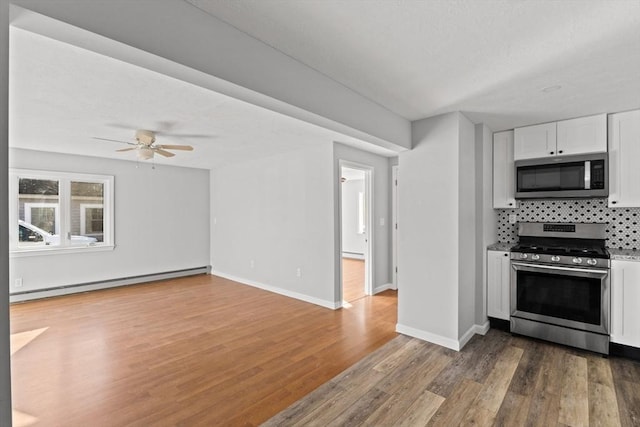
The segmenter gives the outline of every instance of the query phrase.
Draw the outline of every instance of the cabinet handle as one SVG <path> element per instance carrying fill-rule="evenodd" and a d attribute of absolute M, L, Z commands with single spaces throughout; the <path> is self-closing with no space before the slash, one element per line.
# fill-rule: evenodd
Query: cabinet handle
<path fill-rule="evenodd" d="M 611 204 L 615 204 L 618 202 L 616 201 L 611 201 Z"/>
<path fill-rule="evenodd" d="M 553 155 L 554 153 L 552 150 L 549 154 Z"/>
<path fill-rule="evenodd" d="M 505 253 L 504 256 L 507 257 L 508 255 L 509 254 Z"/>
<path fill-rule="evenodd" d="M 512 206 L 514 204 L 510 202 L 510 203 L 507 204 L 510 206 Z"/>
<path fill-rule="evenodd" d="M 563 150 L 559 150 L 558 153 L 561 154 L 563 153 Z"/>

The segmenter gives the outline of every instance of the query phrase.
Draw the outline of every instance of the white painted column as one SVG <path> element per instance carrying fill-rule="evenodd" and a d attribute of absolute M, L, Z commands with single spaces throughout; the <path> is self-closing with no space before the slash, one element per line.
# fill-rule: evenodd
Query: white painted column
<path fill-rule="evenodd" d="M 12 421 L 11 400 L 10 357 L 9 308 L 9 258 L 8 231 L 6 226 L 0 226 L 0 426 L 11 426 Z M 8 170 L 8 86 L 9 56 L 9 0 L 0 0 L 0 201 L 0 224 L 8 224 Z"/>

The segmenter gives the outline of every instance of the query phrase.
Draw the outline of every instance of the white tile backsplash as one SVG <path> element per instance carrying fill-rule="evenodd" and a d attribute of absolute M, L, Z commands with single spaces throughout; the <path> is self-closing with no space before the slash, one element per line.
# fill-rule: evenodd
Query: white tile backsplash
<path fill-rule="evenodd" d="M 556 199 L 552 200 L 520 200 L 518 209 L 498 209 L 498 242 L 507 243 L 517 243 L 517 224 L 509 223 L 509 214 L 517 214 L 517 222 L 550 222 L 607 223 L 606 234 L 606 244 L 608 248 L 629 249 L 640 250 L 640 208 L 608 208 L 606 199 Z"/>

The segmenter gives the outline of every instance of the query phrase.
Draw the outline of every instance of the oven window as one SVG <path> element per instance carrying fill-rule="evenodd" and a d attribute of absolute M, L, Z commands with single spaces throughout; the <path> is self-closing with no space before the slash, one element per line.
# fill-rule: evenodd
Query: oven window
<path fill-rule="evenodd" d="M 517 168 L 517 192 L 540 191 L 577 190 L 584 189 L 585 162 L 573 162 L 571 163 L 529 166 L 521 166 Z"/>
<path fill-rule="evenodd" d="M 517 274 L 517 310 L 552 317 L 596 325 L 601 325 L 601 279 L 549 274 L 519 270 Z"/>

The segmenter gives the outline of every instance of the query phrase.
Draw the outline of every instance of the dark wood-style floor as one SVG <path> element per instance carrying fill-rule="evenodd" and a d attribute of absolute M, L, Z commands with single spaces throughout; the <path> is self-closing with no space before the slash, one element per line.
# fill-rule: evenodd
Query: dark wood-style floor
<path fill-rule="evenodd" d="M 342 261 L 343 273 L 343 277 L 342 281 L 343 285 L 343 301 L 352 302 L 366 296 L 364 288 L 365 274 L 365 264 L 364 260 L 361 260 L 349 258 L 343 258 Z"/>
<path fill-rule="evenodd" d="M 396 336 L 397 297 L 394 290 L 353 301 L 349 308 L 334 311 L 213 276 L 202 275 L 187 278 L 15 304 L 10 307 L 12 340 L 12 376 L 15 425 L 71 426 L 178 425 L 258 425 L 326 382 Z"/>
<path fill-rule="evenodd" d="M 468 426 L 640 426 L 640 362 L 614 357 L 604 358 L 599 355 L 522 337 L 514 337 L 505 332 L 492 330 L 485 336 L 475 336 L 460 353 L 404 336 L 399 336 L 349 369 L 267 422 L 265 426 L 299 426 L 306 425 L 329 426 Z"/>

